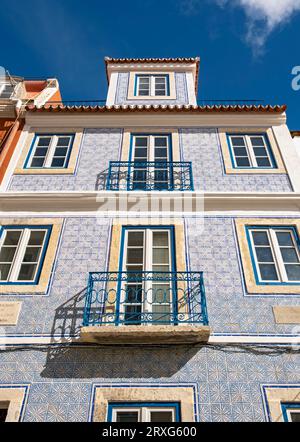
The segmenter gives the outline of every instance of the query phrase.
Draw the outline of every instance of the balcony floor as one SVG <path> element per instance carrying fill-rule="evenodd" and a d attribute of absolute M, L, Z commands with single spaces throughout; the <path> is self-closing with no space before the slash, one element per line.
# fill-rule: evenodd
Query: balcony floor
<path fill-rule="evenodd" d="M 141 344 L 186 344 L 202 342 L 207 342 L 211 331 L 210 326 L 196 325 L 181 325 L 177 326 L 171 325 L 125 325 L 121 326 L 109 325 L 107 326 L 87 326 L 81 328 L 80 339 L 81 342 L 92 343 L 116 345 Z"/>

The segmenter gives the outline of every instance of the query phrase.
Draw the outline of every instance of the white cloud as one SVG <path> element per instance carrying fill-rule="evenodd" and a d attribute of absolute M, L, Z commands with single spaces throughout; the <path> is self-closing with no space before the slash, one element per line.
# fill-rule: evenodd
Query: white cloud
<path fill-rule="evenodd" d="M 247 42 L 252 48 L 255 54 L 258 54 L 262 52 L 266 41 L 268 37 L 275 28 L 289 21 L 294 14 L 300 10 L 300 0 L 215 0 L 218 5 L 222 7 L 234 7 L 238 6 L 244 9 L 247 19 L 247 26 L 245 38 Z"/>

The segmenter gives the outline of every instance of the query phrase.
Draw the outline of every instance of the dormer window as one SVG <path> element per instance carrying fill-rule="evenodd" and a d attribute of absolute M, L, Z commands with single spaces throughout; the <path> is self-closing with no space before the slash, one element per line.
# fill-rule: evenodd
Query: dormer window
<path fill-rule="evenodd" d="M 135 95 L 138 96 L 158 97 L 165 96 L 169 96 L 169 75 L 146 75 L 136 75 L 136 82 Z"/>

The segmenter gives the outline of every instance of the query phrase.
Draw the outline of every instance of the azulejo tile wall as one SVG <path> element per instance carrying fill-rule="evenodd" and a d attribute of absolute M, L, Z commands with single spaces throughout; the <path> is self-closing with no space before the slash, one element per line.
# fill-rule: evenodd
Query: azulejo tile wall
<path fill-rule="evenodd" d="M 195 415 L 198 421 L 267 421 L 263 405 L 261 385 L 272 383 L 293 384 L 299 382 L 300 363 L 299 354 L 274 348 L 229 347 L 225 348 L 202 347 L 136 348 L 67 347 L 58 346 L 45 349 L 33 350 L 17 348 L 8 349 L 0 355 L 0 383 L 12 383 L 25 382 L 30 384 L 28 399 L 23 421 L 86 421 L 90 419 L 93 384 L 108 386 L 129 386 L 139 387 L 164 385 L 194 385 L 196 393 Z"/>
<path fill-rule="evenodd" d="M 177 72 L 175 75 L 176 100 L 170 100 L 172 99 L 164 100 L 155 99 L 153 100 L 147 100 L 147 105 L 154 104 L 188 104 L 188 98 L 186 80 L 186 74 Z M 128 104 L 145 104 L 142 99 L 132 100 L 127 99 L 129 80 L 129 73 L 119 73 L 118 76 L 117 90 L 115 100 L 115 105 Z"/>
<path fill-rule="evenodd" d="M 52 175 L 47 176 L 41 175 L 30 176 L 14 175 L 9 186 L 9 190 L 19 191 L 26 190 L 34 191 L 38 190 L 42 191 L 53 190 L 73 190 L 77 191 L 84 190 L 93 190 L 102 187 L 109 167 L 109 160 L 115 161 L 119 161 L 122 136 L 122 129 L 111 129 L 85 129 L 77 163 L 75 174 L 70 176 Z"/>
<path fill-rule="evenodd" d="M 244 283 L 235 229 L 234 219 L 230 217 L 205 217 L 204 223 L 196 219 L 187 218 L 186 222 L 187 260 L 191 271 L 203 271 L 207 298 L 209 320 L 214 332 L 223 333 L 280 333 L 291 334 L 293 325 L 275 324 L 272 307 L 278 305 L 300 305 L 300 295 L 265 295 L 254 296 L 247 293 Z M 82 322 L 84 299 L 89 271 L 106 271 L 112 220 L 92 217 L 67 217 L 64 223 L 47 294 L 30 296 L 1 295 L 1 300 L 22 300 L 22 305 L 18 325 L 5 328 L 7 334 L 31 334 L 50 333 L 65 336 L 73 335 L 77 333 Z M 24 223 L 24 218 L 19 220 Z"/>
<path fill-rule="evenodd" d="M 180 140 L 181 160 L 192 161 L 195 190 L 208 191 L 241 191 L 288 192 L 292 190 L 288 176 L 284 174 L 275 174 L 261 175 L 257 174 L 229 175 L 225 174 L 217 130 L 211 129 L 197 128 L 193 129 L 180 129 Z M 122 141 L 122 129 L 86 129 L 83 136 L 82 145 L 80 149 L 77 167 L 74 175 L 67 176 L 55 175 L 46 176 L 42 175 L 28 176 L 16 175 L 12 178 L 9 189 L 14 191 L 35 190 L 45 191 L 50 190 L 104 190 L 109 164 L 109 160 L 117 162 L 120 158 L 120 152 Z"/>

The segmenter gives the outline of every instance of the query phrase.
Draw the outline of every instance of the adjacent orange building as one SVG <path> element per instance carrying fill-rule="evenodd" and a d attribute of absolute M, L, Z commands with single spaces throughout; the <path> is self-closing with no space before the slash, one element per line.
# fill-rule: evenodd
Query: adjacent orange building
<path fill-rule="evenodd" d="M 3 178 L 23 128 L 24 124 L 24 114 L 23 110 L 26 104 L 34 104 L 37 106 L 43 105 L 49 101 L 59 101 L 61 98 L 58 81 L 55 78 L 42 80 L 25 79 L 21 77 L 7 75 L 0 77 L 0 185 Z"/>

